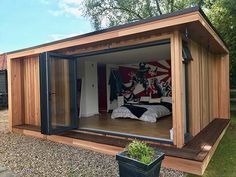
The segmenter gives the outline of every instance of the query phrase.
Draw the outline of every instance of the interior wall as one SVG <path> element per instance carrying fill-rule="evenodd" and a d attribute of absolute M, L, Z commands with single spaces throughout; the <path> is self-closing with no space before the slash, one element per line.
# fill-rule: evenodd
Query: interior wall
<path fill-rule="evenodd" d="M 91 116 L 97 114 L 98 114 L 98 90 L 97 71 L 97 62 L 91 61 L 78 61 L 77 64 L 77 77 L 82 79 L 81 99 L 80 104 L 80 116 L 85 117 Z"/>
<path fill-rule="evenodd" d="M 138 81 L 137 85 L 136 86 L 135 85 L 133 91 L 132 88 L 127 90 L 133 93 L 136 97 L 140 98 L 141 96 L 150 95 L 153 97 L 160 97 L 164 96 L 167 97 L 171 97 L 172 93 L 171 88 L 171 61 L 169 60 L 152 60 L 154 61 L 149 61 L 142 63 L 137 63 L 124 66 L 120 66 L 119 70 L 123 79 L 123 84 L 127 87 L 129 87 L 132 83 L 132 81 Z M 146 91 L 144 86 L 144 85 L 146 85 Z M 126 97 L 125 93 L 123 93 L 125 96 Z"/>
<path fill-rule="evenodd" d="M 224 63 L 227 63 L 227 59 L 225 59 L 220 55 L 213 54 L 195 42 L 190 40 L 189 46 L 193 59 L 189 65 L 189 95 L 190 133 L 195 136 L 198 133 L 212 121 L 216 118 L 229 118 L 229 97 L 227 88 L 228 86 L 228 66 Z M 224 96 L 223 100 L 221 95 L 225 95 Z M 221 101 L 225 104 L 223 106 Z M 222 115 L 221 112 L 225 112 Z"/>
<path fill-rule="evenodd" d="M 11 79 L 11 91 L 11 95 L 10 100 L 11 98 L 12 120 L 12 125 L 30 124 L 31 125 L 40 126 L 41 122 L 40 107 L 40 92 L 39 61 L 38 56 L 33 56 L 22 59 L 15 59 L 10 62 L 11 67 L 10 71 Z"/>
<path fill-rule="evenodd" d="M 144 62 L 146 63 L 145 68 L 150 68 L 149 71 L 144 74 L 148 82 L 148 92 L 153 95 L 157 93 L 156 87 L 154 87 L 153 79 L 157 79 L 160 83 L 156 83 L 162 89 L 164 94 L 166 94 L 162 96 L 171 96 L 171 65 L 170 60 L 157 60 L 159 61 Z M 110 87 L 109 80 L 111 72 L 111 69 L 115 69 L 119 70 L 120 73 L 123 80 L 123 84 L 128 87 L 132 84 L 131 82 L 132 78 L 131 75 L 134 74 L 136 75 L 139 70 L 140 70 L 139 65 L 139 63 L 134 63 L 132 64 L 114 65 L 108 64 L 107 67 L 107 79 L 108 77 L 107 84 L 107 95 L 108 106 L 108 110 L 112 110 L 116 108 L 117 108 L 118 104 L 117 103 L 117 99 L 110 101 Z M 134 94 L 134 95 L 138 97 L 143 96 L 145 95 L 144 90 L 142 83 L 138 83 L 134 88 L 134 90 L 129 90 L 129 92 Z M 124 96 L 127 97 L 126 100 L 129 98 L 130 94 L 125 94 L 124 92 Z M 131 97 L 129 101 L 133 101 Z"/>

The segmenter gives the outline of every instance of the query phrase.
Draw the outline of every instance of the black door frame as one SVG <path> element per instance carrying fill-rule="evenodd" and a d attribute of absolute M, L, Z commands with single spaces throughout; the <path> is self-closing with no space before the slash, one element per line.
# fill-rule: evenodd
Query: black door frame
<path fill-rule="evenodd" d="M 160 45 L 166 44 L 170 44 L 170 39 L 165 39 L 163 40 L 159 40 L 157 41 L 144 43 L 121 47 L 114 48 L 110 48 L 96 51 L 90 52 L 86 52 L 70 56 L 71 58 L 76 59 L 91 56 L 97 55 L 110 53 L 128 50 L 141 48 Z M 91 128 L 84 128 L 78 127 L 78 131 L 79 130 L 90 132 L 103 134 L 107 135 L 118 136 L 122 137 L 135 138 L 143 140 L 151 141 L 156 142 L 167 144 L 173 144 L 173 140 L 169 139 L 158 138 L 154 137 L 144 136 L 133 134 L 123 133 L 111 131 L 95 129 Z M 45 110 L 46 104 L 44 105 L 41 104 L 41 120 L 42 122 L 43 118 L 42 110 Z M 47 62 L 42 59 L 40 59 L 40 65 L 44 66 L 46 63 Z M 40 72 L 41 75 L 40 76 L 41 79 L 44 78 L 46 73 Z M 44 93 L 41 92 L 41 98 L 44 99 L 46 98 Z M 59 54 L 55 54 L 59 56 L 64 56 L 68 57 L 68 55 Z M 47 81 L 43 81 L 41 82 L 45 82 Z M 45 86 L 45 83 L 44 85 L 41 86 Z M 44 114 L 45 116 L 45 111 Z"/>
<path fill-rule="evenodd" d="M 120 47 L 103 49 L 101 50 L 89 52 L 79 53 L 81 54 L 76 54 L 73 56 L 81 58 L 92 56 L 105 54 L 123 51 L 142 48 L 148 47 L 161 45 L 170 44 L 170 39 L 164 39 L 162 40 L 161 40 L 150 42 L 143 43 Z M 174 145 L 173 140 L 169 139 L 152 137 L 148 136 L 144 136 L 135 134 L 124 133 L 113 131 L 104 130 L 92 128 L 85 128 L 79 127 L 78 130 L 95 133 L 107 135 L 123 137 L 131 138 L 149 141 L 157 142 L 165 144 L 169 144 Z"/>
<path fill-rule="evenodd" d="M 69 130 L 75 129 L 78 128 L 78 120 L 76 92 L 77 88 L 76 81 L 77 75 L 76 58 L 79 58 L 72 55 L 68 55 L 60 54 L 49 52 L 43 52 L 45 53 L 41 53 L 39 58 L 40 64 L 40 95 L 41 117 L 41 133 L 49 135 L 56 134 Z M 71 103 L 75 109 L 71 110 L 73 111 L 73 115 L 71 118 L 71 125 L 66 127 L 61 127 L 54 129 L 53 129 L 51 124 L 50 107 L 50 75 L 49 77 L 50 70 L 49 63 L 50 57 L 51 57 L 61 60 L 59 59 L 74 61 L 72 64 L 69 64 L 69 70 L 74 72 L 70 73 L 70 78 L 71 76 L 74 81 L 72 82 L 74 83 L 72 87 L 70 87 L 71 91 L 70 90 L 71 97 L 70 95 Z"/>

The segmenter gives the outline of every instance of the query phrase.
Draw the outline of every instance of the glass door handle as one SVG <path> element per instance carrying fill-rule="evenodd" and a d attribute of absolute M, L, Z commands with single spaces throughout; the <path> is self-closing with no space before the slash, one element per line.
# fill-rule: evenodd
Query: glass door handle
<path fill-rule="evenodd" d="M 52 96 L 57 94 L 54 92 L 49 92 L 49 100 L 51 101 L 52 100 Z"/>
<path fill-rule="evenodd" d="M 55 95 L 57 93 L 53 92 L 49 92 L 49 95 Z"/>

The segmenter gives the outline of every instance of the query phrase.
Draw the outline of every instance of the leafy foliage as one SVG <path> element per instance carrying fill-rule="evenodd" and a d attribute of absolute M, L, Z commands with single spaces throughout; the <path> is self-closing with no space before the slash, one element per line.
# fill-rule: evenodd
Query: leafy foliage
<path fill-rule="evenodd" d="M 151 17 L 160 15 L 166 13 L 174 12 L 174 11 L 198 5 L 203 9 L 214 25 L 220 33 L 226 42 L 229 48 L 230 52 L 230 58 L 231 62 L 230 67 L 231 82 L 231 86 L 236 88 L 236 23 L 236 0 L 83 0 L 83 14 L 88 17 L 96 30 L 107 27 L 110 27 Z"/>
<path fill-rule="evenodd" d="M 127 153 L 128 157 L 135 159 L 145 164 L 147 164 L 151 163 L 154 158 L 154 151 L 155 153 L 154 149 L 148 146 L 147 145 L 146 143 L 139 141 L 135 140 L 129 144 L 127 148 Z"/>
<path fill-rule="evenodd" d="M 208 2 L 207 4 L 208 10 L 206 10 L 206 12 L 211 21 L 220 33 L 223 38 L 227 44 L 229 48 L 230 54 L 230 70 L 231 82 L 231 86 L 236 88 L 236 1 L 234 0 L 214 0 L 214 2 Z"/>
<path fill-rule="evenodd" d="M 85 16 L 89 17 L 92 23 L 96 30 L 106 27 L 117 26 L 115 25 L 123 24 L 128 22 L 140 20 L 149 17 L 157 16 L 166 13 L 175 11 L 181 9 L 196 5 L 201 5 L 202 0 L 149 0 L 84 0 L 83 4 L 84 14 Z"/>

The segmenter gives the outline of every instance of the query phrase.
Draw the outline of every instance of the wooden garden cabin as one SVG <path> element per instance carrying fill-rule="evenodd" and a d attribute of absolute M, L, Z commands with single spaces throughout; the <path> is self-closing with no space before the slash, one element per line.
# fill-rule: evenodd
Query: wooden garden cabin
<path fill-rule="evenodd" d="M 102 30 L 57 41 L 25 49 L 7 53 L 8 69 L 9 119 L 11 131 L 72 145 L 110 154 L 114 154 L 122 149 L 127 142 L 135 138 L 141 139 L 163 150 L 166 155 L 163 165 L 175 169 L 197 174 L 203 173 L 228 125 L 230 116 L 229 105 L 229 52 L 224 42 L 200 8 L 194 7 L 172 13 Z M 156 74 L 169 66 L 169 79 L 171 86 L 172 114 L 153 123 L 149 123 L 137 120 L 119 119 L 111 119 L 110 111 L 120 103 L 116 99 L 114 104 L 109 100 L 112 90 L 109 81 L 110 74 L 113 69 L 117 71 L 121 69 L 136 72 L 141 63 L 149 64 L 149 69 L 153 67 L 150 63 L 157 63 L 151 74 Z M 139 83 L 138 94 L 142 94 L 143 85 Z M 126 78 L 128 86 L 130 80 Z M 149 78 L 145 78 L 149 82 Z"/>
<path fill-rule="evenodd" d="M 7 59 L 5 54 L 0 54 L 0 109 L 2 108 L 6 108 L 7 106 L 8 99 L 7 94 L 8 96 L 7 91 L 8 93 L 7 84 Z"/>

